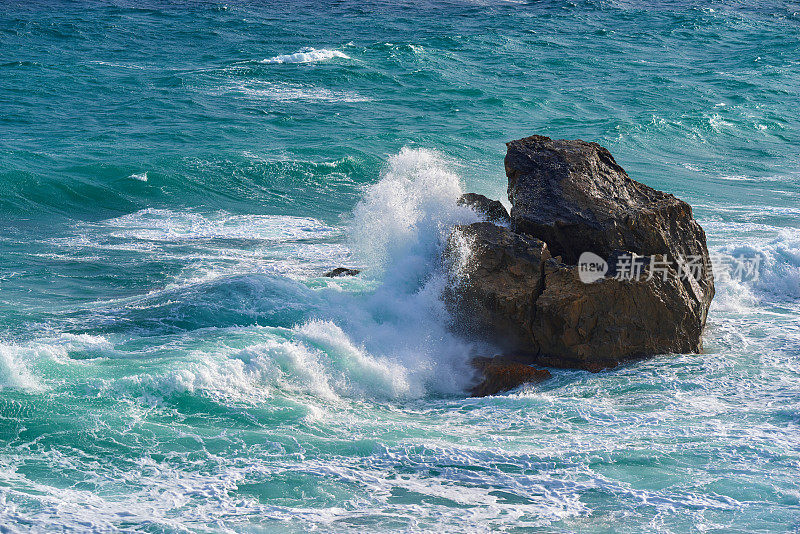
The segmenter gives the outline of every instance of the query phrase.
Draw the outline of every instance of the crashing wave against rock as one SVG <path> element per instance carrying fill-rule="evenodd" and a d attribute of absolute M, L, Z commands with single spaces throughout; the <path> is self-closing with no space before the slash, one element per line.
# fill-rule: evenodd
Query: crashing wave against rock
<path fill-rule="evenodd" d="M 482 222 L 454 227 L 444 255 L 453 271 L 453 282 L 444 295 L 459 327 L 473 334 L 487 335 L 509 352 L 527 354 L 528 364 L 596 371 L 614 366 L 624 361 L 669 352 L 699 352 L 702 348 L 701 336 L 715 288 L 704 231 L 693 218 L 691 207 L 677 198 L 632 180 L 604 147 L 580 140 L 554 140 L 541 135 L 510 142 L 505 161 L 511 210 L 509 227 Z M 612 268 L 603 270 L 588 283 L 582 272 L 581 254 L 588 253 Z"/>

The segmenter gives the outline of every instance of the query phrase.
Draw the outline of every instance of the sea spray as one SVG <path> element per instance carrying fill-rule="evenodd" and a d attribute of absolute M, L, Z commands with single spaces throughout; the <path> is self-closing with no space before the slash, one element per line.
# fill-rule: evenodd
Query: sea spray
<path fill-rule="evenodd" d="M 380 180 L 370 187 L 354 210 L 351 228 L 353 253 L 365 267 L 365 275 L 380 281 L 375 290 L 362 296 L 341 295 L 342 299 L 351 303 L 344 306 L 333 304 L 336 310 L 347 310 L 332 323 L 317 323 L 313 326 L 318 332 L 330 327 L 331 338 L 351 337 L 346 343 L 351 353 L 362 344 L 372 356 L 393 367 L 396 380 L 387 390 L 401 396 L 419 396 L 429 393 L 459 393 L 472 377 L 465 363 L 478 348 L 475 344 L 459 338 L 450 332 L 450 317 L 441 299 L 447 278 L 442 262 L 442 251 L 447 237 L 455 224 L 474 222 L 478 217 L 473 211 L 455 203 L 462 192 L 458 175 L 451 171 L 443 157 L 429 150 L 405 148 L 390 158 Z"/>
<path fill-rule="evenodd" d="M 432 150 L 404 148 L 390 159 L 381 180 L 368 189 L 363 200 L 353 209 L 352 238 L 354 252 L 366 265 L 387 272 L 387 276 L 415 281 L 430 275 L 439 268 L 439 257 L 448 233 L 454 225 L 474 221 L 478 219 L 473 211 L 456 203 L 462 192 L 459 177 L 449 169 L 443 157 Z"/>

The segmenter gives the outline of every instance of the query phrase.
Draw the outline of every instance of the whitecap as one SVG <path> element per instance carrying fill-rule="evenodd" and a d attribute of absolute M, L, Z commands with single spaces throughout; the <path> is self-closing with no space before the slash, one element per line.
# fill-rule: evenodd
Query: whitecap
<path fill-rule="evenodd" d="M 53 370 L 52 363 L 59 366 L 76 363 L 72 356 L 74 352 L 97 357 L 110 355 L 114 349 L 112 343 L 102 336 L 64 333 L 53 337 L 47 337 L 26 343 L 14 343 L 0 344 L 0 389 L 7 387 L 31 391 L 42 391 L 47 389 L 46 382 L 39 379 Z"/>
<path fill-rule="evenodd" d="M 187 211 L 147 208 L 130 214 L 103 221 L 97 225 L 111 230 L 109 236 L 124 239 L 136 239 L 154 241 L 179 241 L 195 239 L 254 239 L 284 241 L 319 237 L 323 235 L 334 236 L 338 233 L 335 229 L 314 218 L 270 215 L 234 215 L 222 211 L 208 214 Z"/>
<path fill-rule="evenodd" d="M 347 55 L 339 50 L 317 49 L 310 47 L 306 47 L 294 53 L 275 56 L 261 61 L 261 63 L 270 64 L 291 64 L 317 62 L 328 60 L 335 58 L 348 59 L 352 59 Z"/>
<path fill-rule="evenodd" d="M 312 320 L 296 330 L 307 344 L 321 349 L 320 357 L 324 357 L 330 370 L 335 371 L 340 377 L 339 388 L 346 393 L 364 394 L 374 397 L 400 398 L 409 396 L 412 392 L 407 369 L 385 357 L 375 357 L 361 347 L 356 346 L 340 327 L 329 321 Z M 416 396 L 422 395 L 423 391 L 416 391 Z"/>

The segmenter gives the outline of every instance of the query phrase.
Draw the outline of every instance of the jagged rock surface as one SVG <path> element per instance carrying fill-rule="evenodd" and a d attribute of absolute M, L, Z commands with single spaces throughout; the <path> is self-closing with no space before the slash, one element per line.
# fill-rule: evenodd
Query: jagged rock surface
<path fill-rule="evenodd" d="M 486 221 L 455 227 L 448 241 L 446 256 L 452 265 L 451 270 L 461 278 L 446 290 L 447 301 L 453 304 L 457 318 L 457 325 L 466 329 L 468 333 L 491 337 L 500 341 L 504 348 L 511 350 L 530 344 L 533 334 L 534 305 L 543 288 L 543 262 L 551 257 L 543 241 L 516 233 Z"/>
<path fill-rule="evenodd" d="M 705 232 L 693 218 L 691 206 L 674 196 L 651 188 L 630 178 L 605 147 L 580 140 L 555 140 L 542 136 L 533 136 L 508 143 L 505 163 L 513 229 L 517 232 L 538 237 L 547 243 L 553 255 L 561 255 L 566 263 L 575 265 L 581 252 L 591 251 L 607 259 L 621 250 L 645 256 L 665 253 L 672 259 L 694 257 L 708 258 Z M 712 273 L 709 269 L 704 271 L 698 282 L 702 294 L 696 295 L 707 309 L 714 294 Z"/>
<path fill-rule="evenodd" d="M 511 220 L 509 213 L 500 201 L 490 199 L 483 195 L 472 193 L 467 193 L 462 195 L 457 201 L 458 205 L 467 206 L 471 208 L 478 213 L 484 216 L 490 222 L 501 224 L 509 224 Z"/>
<path fill-rule="evenodd" d="M 609 277 L 590 284 L 583 283 L 579 278 L 576 267 L 564 265 L 551 260 L 544 265 L 544 288 L 536 301 L 530 341 L 535 344 L 539 353 L 538 362 L 542 365 L 558 367 L 579 368 L 595 371 L 612 367 L 623 361 L 668 352 L 688 353 L 701 351 L 701 335 L 705 311 L 701 310 L 674 270 L 664 279 L 659 276 L 648 279 L 624 281 Z"/>

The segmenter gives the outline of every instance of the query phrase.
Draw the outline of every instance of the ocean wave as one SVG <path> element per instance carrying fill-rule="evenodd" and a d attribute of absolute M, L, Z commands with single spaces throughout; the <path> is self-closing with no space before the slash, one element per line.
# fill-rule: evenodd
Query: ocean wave
<path fill-rule="evenodd" d="M 723 265 L 715 274 L 718 292 L 716 300 L 723 306 L 731 305 L 736 306 L 744 305 L 759 306 L 765 301 L 776 302 L 796 302 L 800 297 L 800 231 L 792 229 L 780 229 L 758 224 L 744 224 L 732 225 L 728 223 L 714 226 L 736 227 L 740 235 L 748 233 L 753 234 L 738 242 L 730 242 L 713 248 L 711 253 L 719 257 L 731 259 L 732 263 Z M 744 268 L 737 272 L 738 260 Z"/>
<path fill-rule="evenodd" d="M 315 354 L 302 345 L 275 338 L 262 341 L 240 351 L 232 351 L 221 346 L 213 355 L 196 349 L 191 352 L 195 359 L 176 364 L 179 368 L 163 372 L 147 372 L 110 381 L 102 380 L 95 384 L 101 393 L 116 397 L 120 396 L 138 398 L 148 403 L 169 403 L 174 396 L 203 396 L 228 407 L 231 403 L 257 405 L 275 397 L 280 393 L 309 394 L 324 400 L 334 400 L 338 397 L 329 384 Z"/>
<path fill-rule="evenodd" d="M 41 385 L 34 375 L 30 372 L 28 361 L 30 358 L 29 350 L 17 346 L 9 345 L 0 345 L 0 391 L 4 388 L 15 388 L 27 390 L 37 390 L 41 389 Z"/>
<path fill-rule="evenodd" d="M 295 368 L 318 369 L 305 378 L 293 371 L 279 389 L 288 389 L 291 383 L 312 384 L 320 397 L 415 398 L 431 394 L 459 394 L 472 376 L 466 361 L 477 352 L 493 350 L 483 345 L 463 340 L 450 332 L 451 319 L 440 296 L 448 280 L 440 260 L 444 243 L 453 225 L 478 220 L 474 211 L 455 203 L 461 191 L 459 178 L 440 155 L 430 151 L 406 149 L 390 159 L 379 181 L 367 190 L 350 223 L 350 241 L 354 261 L 365 269 L 359 278 L 343 280 L 319 278 L 321 270 L 310 278 L 293 280 L 273 274 L 245 273 L 223 277 L 218 269 L 209 270 L 211 277 L 183 279 L 149 294 L 93 306 L 94 320 L 105 328 L 146 330 L 154 335 L 177 334 L 204 328 L 248 328 L 259 325 L 290 329 L 289 341 L 278 346 L 254 344 L 239 356 L 228 353 L 223 363 L 195 364 L 162 379 L 165 388 L 220 392 L 251 391 L 253 383 L 261 383 L 263 392 L 278 385 L 270 377 L 278 371 L 262 366 L 269 360 L 282 372 L 288 372 L 284 363 L 302 354 L 307 363 Z M 313 220 L 287 217 L 204 215 L 149 209 L 101 223 L 115 238 L 114 246 L 148 246 L 147 253 L 162 258 L 192 241 L 230 237 L 275 240 L 271 246 L 290 244 L 296 257 L 301 240 L 337 235 L 333 229 Z M 243 269 L 241 257 L 235 267 Z M 219 391 L 213 383 L 225 385 Z"/>
<path fill-rule="evenodd" d="M 261 63 L 270 64 L 291 64 L 317 62 L 329 60 L 334 58 L 351 59 L 347 54 L 337 50 L 321 49 L 317 49 L 310 47 L 306 47 L 294 53 L 275 56 L 267 59 L 261 60 Z"/>
<path fill-rule="evenodd" d="M 45 337 L 25 343 L 0 343 L 0 389 L 7 387 L 35 392 L 47 390 L 48 386 L 48 379 L 53 370 L 66 366 L 75 361 L 108 356 L 114 352 L 113 345 L 104 337 L 85 334 L 76 334 L 65 333 L 50 337 Z"/>
<path fill-rule="evenodd" d="M 760 257 L 761 261 L 757 268 L 758 275 L 753 282 L 753 286 L 759 290 L 781 299 L 800 299 L 800 232 L 785 230 L 777 237 L 769 240 L 759 245 L 741 245 L 737 247 L 726 247 L 730 255 L 734 257 Z"/>
<path fill-rule="evenodd" d="M 300 416 L 317 417 L 325 405 L 336 404 L 343 399 L 403 399 L 423 391 L 412 391 L 408 369 L 386 357 L 376 357 L 354 344 L 341 328 L 328 321 L 312 320 L 292 328 L 272 328 L 250 327 L 234 329 L 250 341 L 244 348 L 238 349 L 223 345 L 211 347 L 193 347 L 191 342 L 184 347 L 189 359 L 170 364 L 173 369 L 164 371 L 162 365 L 156 365 L 152 370 L 112 380 L 94 381 L 93 386 L 102 395 L 116 398 L 127 397 L 148 403 L 171 403 L 182 396 L 203 397 L 227 407 L 233 403 L 254 406 L 280 398 L 293 400 Z"/>

